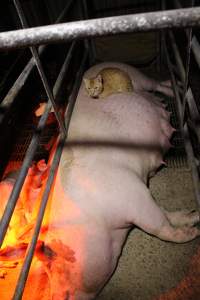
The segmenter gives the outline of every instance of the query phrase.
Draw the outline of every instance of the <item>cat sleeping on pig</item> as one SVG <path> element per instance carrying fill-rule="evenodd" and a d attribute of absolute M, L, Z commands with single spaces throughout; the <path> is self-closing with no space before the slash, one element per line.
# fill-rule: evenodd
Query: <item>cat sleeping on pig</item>
<path fill-rule="evenodd" d="M 152 197 L 147 185 L 149 176 L 153 174 L 163 162 L 163 156 L 170 147 L 170 139 L 174 130 L 170 125 L 169 114 L 165 109 L 159 98 L 146 91 L 159 91 L 171 96 L 172 94 L 170 86 L 165 83 L 161 84 L 146 77 L 133 67 L 118 63 L 103 63 L 90 68 L 84 75 L 84 79 L 95 78 L 104 68 L 119 69 L 126 74 L 131 82 L 132 89 L 127 91 L 115 91 L 104 97 L 93 97 L 89 94 L 84 80 L 80 88 L 70 124 L 68 138 L 65 144 L 43 222 L 43 230 L 39 239 L 44 241 L 44 245 L 55 253 L 54 258 L 48 258 L 44 268 L 48 274 L 50 285 L 49 299 L 62 300 L 87 300 L 95 298 L 114 272 L 129 230 L 135 226 L 156 237 L 165 241 L 180 243 L 188 242 L 200 235 L 200 230 L 193 226 L 199 222 L 199 213 L 187 211 L 168 212 L 158 206 Z M 73 259 L 68 259 L 57 250 L 59 242 L 64 250 L 67 246 L 73 254 Z M 32 299 L 38 299 L 36 295 L 32 295 Z M 41 276 L 37 273 L 38 281 Z"/>

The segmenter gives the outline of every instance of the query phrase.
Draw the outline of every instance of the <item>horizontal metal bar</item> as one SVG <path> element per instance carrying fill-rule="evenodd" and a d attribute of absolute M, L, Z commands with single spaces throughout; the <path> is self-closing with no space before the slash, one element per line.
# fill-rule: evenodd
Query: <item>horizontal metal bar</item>
<path fill-rule="evenodd" d="M 195 9 L 189 8 L 175 10 L 161 11 L 146 13 L 127 15 L 112 17 L 93 19 L 66 23 L 55 25 L 42 26 L 33 28 L 18 30 L 0 33 L 0 50 L 10 49 L 54 42 L 61 42 L 69 40 L 77 39 L 97 36 L 114 35 L 112 34 L 155 30 L 167 28 L 173 28 L 200 26 L 200 7 L 195 7 Z"/>
<path fill-rule="evenodd" d="M 177 114 L 180 128 L 179 128 L 183 137 L 184 141 L 185 148 L 187 155 L 188 162 L 191 169 L 192 176 L 195 195 L 195 197 L 198 207 L 199 213 L 200 211 L 200 192 L 199 177 L 196 163 L 194 153 L 191 142 L 190 140 L 188 126 L 186 121 L 183 128 L 181 125 L 182 119 L 182 106 L 181 101 L 177 87 L 172 65 L 170 60 L 168 51 L 166 45 L 166 43 L 164 43 L 164 48 L 167 60 L 167 64 L 170 72 L 172 82 L 172 86 L 174 91 L 176 102 Z"/>
<path fill-rule="evenodd" d="M 21 168 L 18 177 L 14 186 L 12 192 L 8 201 L 2 217 L 1 219 L 0 226 L 0 248 L 2 244 L 11 218 L 18 199 L 19 195 L 30 165 L 34 156 L 34 154 L 36 150 L 39 143 L 39 140 L 41 133 L 45 126 L 48 116 L 48 115 L 51 110 L 51 106 L 52 108 L 50 101 L 48 101 L 45 111 L 40 120 L 37 127 L 36 131 L 33 136 L 30 144 L 27 151 Z M 58 92 L 58 88 L 61 86 L 61 82 L 63 77 L 59 76 L 58 75 L 58 79 L 56 82 L 54 86 L 55 87 L 53 91 L 56 98 Z M 67 62 L 65 61 L 66 68 L 68 68 L 70 59 L 72 54 L 72 47 L 74 48 L 73 44 L 70 48 L 67 57 L 69 58 L 66 58 Z M 61 70 L 64 77 L 63 67 Z"/>
<path fill-rule="evenodd" d="M 48 199 L 51 188 L 60 159 L 65 140 L 66 139 L 60 138 L 60 141 L 56 150 L 50 171 L 50 173 L 47 181 L 46 186 L 42 199 L 35 226 L 33 235 L 30 243 L 28 247 L 26 255 L 18 280 L 16 288 L 14 293 L 13 300 L 20 300 L 24 291 L 25 285 L 27 279 L 31 264 L 40 230 Z M 80 85 L 83 72 L 88 54 L 88 52 L 85 52 L 81 64 L 79 71 L 78 71 L 75 83 L 69 102 L 67 109 L 66 116 L 66 126 L 68 130 L 72 112 L 74 106 L 78 91 Z"/>
<path fill-rule="evenodd" d="M 35 66 L 35 61 L 33 57 L 29 60 L 29 61 L 25 67 L 22 72 L 17 79 L 14 84 L 9 91 L 6 96 L 3 100 L 0 105 L 0 123 L 2 122 L 5 116 L 13 102 L 16 97 L 20 91 L 22 87 L 23 87 L 31 72 Z M 57 23 L 61 22 L 64 17 L 66 13 L 70 7 L 73 1 L 74 0 L 69 0 L 65 8 L 56 21 L 56 23 Z M 40 56 L 43 53 L 47 46 L 48 45 L 42 46 L 40 46 L 38 51 Z"/>

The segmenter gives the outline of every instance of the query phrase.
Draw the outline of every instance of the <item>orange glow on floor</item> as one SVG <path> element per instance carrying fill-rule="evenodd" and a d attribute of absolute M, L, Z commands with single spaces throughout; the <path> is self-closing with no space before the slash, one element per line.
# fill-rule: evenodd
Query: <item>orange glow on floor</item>
<path fill-rule="evenodd" d="M 22 300 L 58 300 L 65 299 L 69 296 L 72 300 L 77 289 L 81 288 L 83 263 L 84 245 L 84 225 L 73 223 L 66 221 L 66 214 L 69 220 L 76 220 L 80 214 L 80 210 L 66 194 L 63 189 L 58 175 L 50 195 L 41 230 L 37 245 Z M 0 300 L 8 300 L 12 299 L 13 294 L 26 251 L 36 220 L 42 194 L 45 188 L 48 172 L 48 168 L 44 161 L 40 161 L 32 167 L 29 171 L 18 200 L 16 208 L 11 220 L 10 225 L 0 252 Z M 14 183 L 7 181 L 0 182 L 0 217 L 1 217 Z"/>
<path fill-rule="evenodd" d="M 189 269 L 188 272 L 184 278 L 173 288 L 165 293 L 164 293 L 154 300 L 195 300 L 200 299 L 200 247 L 198 247 L 198 249 L 196 253 L 192 258 L 189 265 Z"/>

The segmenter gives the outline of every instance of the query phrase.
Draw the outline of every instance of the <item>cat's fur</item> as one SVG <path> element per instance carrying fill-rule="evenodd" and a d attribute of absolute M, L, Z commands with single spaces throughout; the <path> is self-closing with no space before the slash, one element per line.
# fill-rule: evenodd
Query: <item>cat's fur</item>
<path fill-rule="evenodd" d="M 85 85 L 86 90 L 89 96 L 93 98 L 104 98 L 112 94 L 117 93 L 128 92 L 132 92 L 133 90 L 133 85 L 131 80 L 128 74 L 125 72 L 117 68 L 104 68 L 94 77 L 89 79 L 85 78 L 83 78 Z"/>

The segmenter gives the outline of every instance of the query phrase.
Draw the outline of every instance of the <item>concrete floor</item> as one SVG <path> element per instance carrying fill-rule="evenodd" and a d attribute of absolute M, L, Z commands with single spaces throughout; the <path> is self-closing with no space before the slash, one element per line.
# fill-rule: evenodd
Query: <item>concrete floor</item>
<path fill-rule="evenodd" d="M 138 229 L 134 229 L 129 236 L 120 259 L 118 267 L 112 278 L 99 296 L 98 300 L 155 300 L 160 295 L 166 292 L 177 285 L 187 274 L 189 267 L 191 258 L 200 246 L 200 238 L 185 244 L 176 244 L 162 241 L 145 233 Z M 150 182 L 150 188 L 155 199 L 158 204 L 169 210 L 196 208 L 194 197 L 191 175 L 190 171 L 185 167 L 175 169 L 169 168 L 162 169 Z M 181 297 L 176 299 L 186 300 L 191 299 L 182 291 Z M 166 296 L 166 300 L 171 298 Z M 200 299 L 195 297 L 194 300 Z"/>

